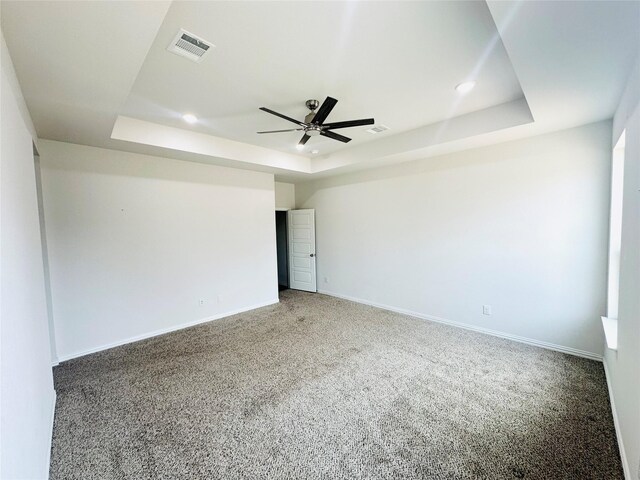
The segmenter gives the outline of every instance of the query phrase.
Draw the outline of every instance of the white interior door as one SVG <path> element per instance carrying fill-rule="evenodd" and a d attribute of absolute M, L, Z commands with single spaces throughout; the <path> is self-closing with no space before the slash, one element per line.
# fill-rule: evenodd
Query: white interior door
<path fill-rule="evenodd" d="M 316 292 L 316 268 L 315 245 L 315 211 L 312 209 L 303 209 L 299 210 L 289 210 L 288 215 L 289 265 L 289 288 L 313 292 Z"/>

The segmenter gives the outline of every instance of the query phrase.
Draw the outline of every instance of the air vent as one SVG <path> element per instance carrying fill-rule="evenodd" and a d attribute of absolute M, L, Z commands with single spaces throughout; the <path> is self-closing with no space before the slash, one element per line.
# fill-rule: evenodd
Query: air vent
<path fill-rule="evenodd" d="M 207 52 L 216 47 L 213 44 L 182 29 L 180 29 L 167 49 L 168 51 L 185 57 L 195 62 L 200 63 Z"/>
<path fill-rule="evenodd" d="M 366 132 L 373 134 L 376 134 L 385 131 L 389 129 L 390 128 L 386 126 L 381 124 L 379 125 L 377 125 L 371 128 L 366 130 Z"/>

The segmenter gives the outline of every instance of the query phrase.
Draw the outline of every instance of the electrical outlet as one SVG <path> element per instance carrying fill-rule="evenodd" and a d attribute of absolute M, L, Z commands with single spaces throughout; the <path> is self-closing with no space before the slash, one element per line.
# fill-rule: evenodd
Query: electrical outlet
<path fill-rule="evenodd" d="M 483 305 L 483 307 L 482 311 L 484 315 L 491 315 L 492 313 L 492 309 L 490 305 Z"/>
<path fill-rule="evenodd" d="M 329 283 L 328 277 L 324 277 L 324 283 L 327 283 L 325 284 Z"/>
<path fill-rule="evenodd" d="M 200 299 L 199 301 L 199 305 L 202 306 L 205 304 L 205 300 L 204 299 Z"/>

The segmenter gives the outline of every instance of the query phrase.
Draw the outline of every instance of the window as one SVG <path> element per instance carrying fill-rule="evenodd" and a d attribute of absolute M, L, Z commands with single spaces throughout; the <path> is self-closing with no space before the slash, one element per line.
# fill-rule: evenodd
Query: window
<path fill-rule="evenodd" d="M 619 298 L 619 286 L 621 245 L 623 198 L 624 157 L 625 145 L 625 132 L 624 130 L 613 150 L 612 159 L 611 190 L 610 228 L 609 249 L 608 282 L 607 309 L 607 317 L 602 319 L 608 347 L 612 349 L 617 349 L 617 325 Z"/>

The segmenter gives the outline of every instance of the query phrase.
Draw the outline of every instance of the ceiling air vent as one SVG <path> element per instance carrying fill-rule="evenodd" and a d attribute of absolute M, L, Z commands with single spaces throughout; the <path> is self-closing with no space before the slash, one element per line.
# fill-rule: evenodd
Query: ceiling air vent
<path fill-rule="evenodd" d="M 200 63 L 207 52 L 215 47 L 213 44 L 182 29 L 180 29 L 167 49 L 168 51 L 185 57 L 195 62 Z"/>
<path fill-rule="evenodd" d="M 379 125 L 377 125 L 371 128 L 366 130 L 366 132 L 373 134 L 376 134 L 385 131 L 389 129 L 390 128 L 386 126 L 381 124 Z"/>

